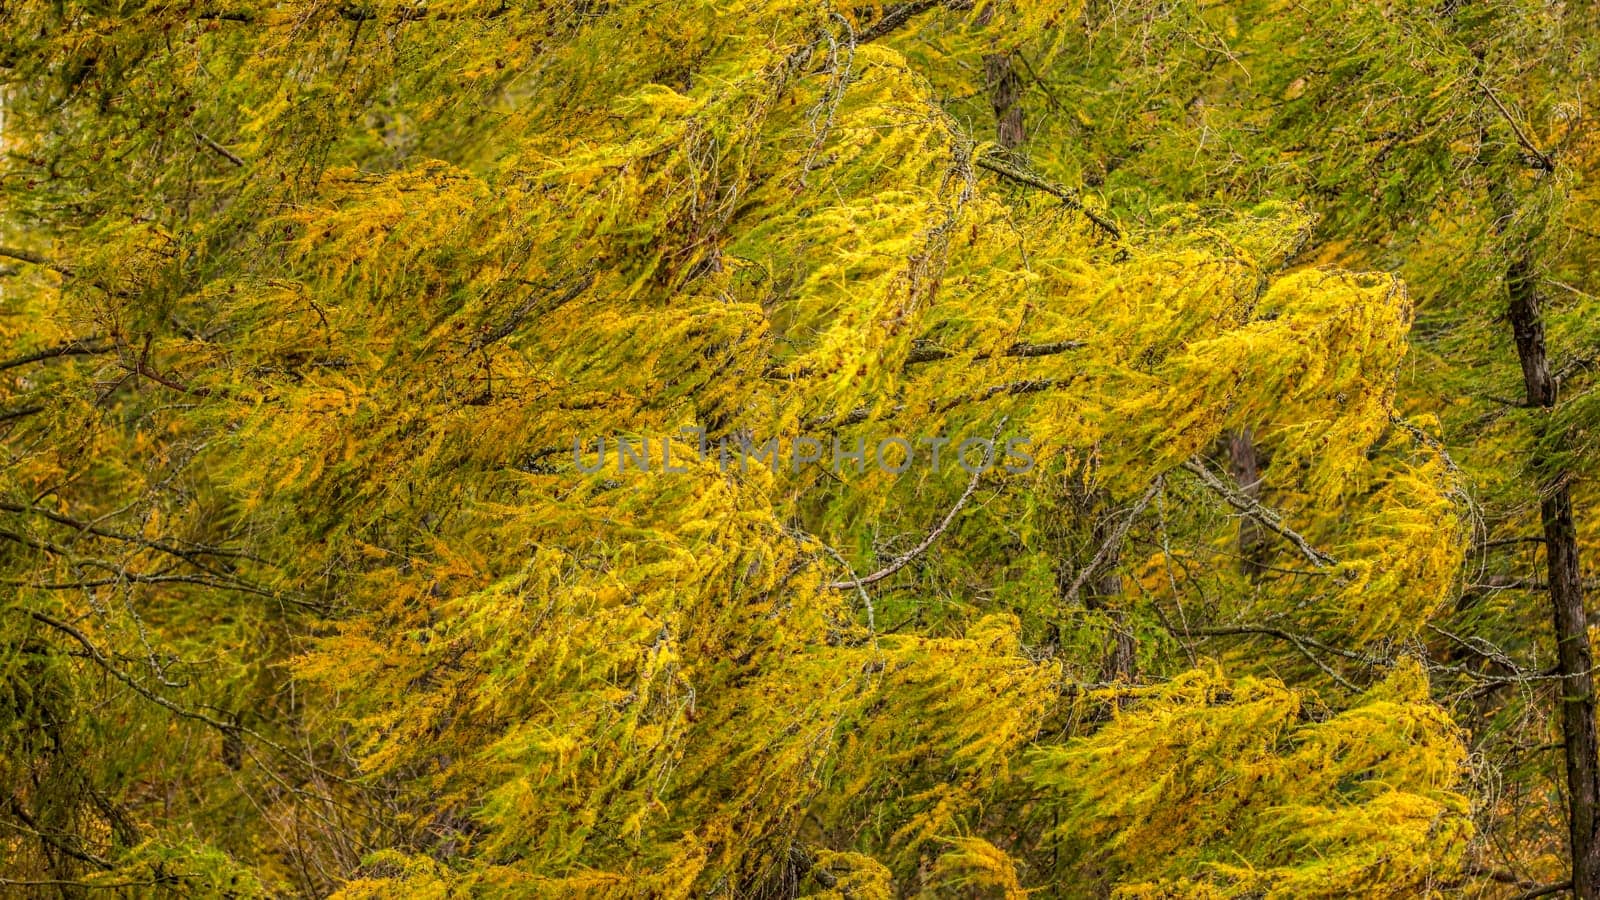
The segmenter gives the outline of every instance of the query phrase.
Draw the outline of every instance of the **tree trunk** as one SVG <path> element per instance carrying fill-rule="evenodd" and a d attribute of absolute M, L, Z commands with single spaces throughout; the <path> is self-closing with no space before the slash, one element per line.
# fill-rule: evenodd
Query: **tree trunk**
<path fill-rule="evenodd" d="M 1248 426 L 1237 431 L 1231 431 L 1226 434 L 1230 471 L 1241 493 L 1250 499 L 1259 501 L 1261 495 L 1259 462 L 1251 430 Z M 1254 580 L 1262 573 L 1261 555 L 1263 543 L 1261 526 L 1256 520 L 1247 516 L 1240 516 L 1237 547 L 1243 573 Z"/>
<path fill-rule="evenodd" d="M 991 105 L 996 118 L 997 142 L 1006 152 L 1014 152 L 1025 140 L 1023 110 L 1020 102 L 1021 82 L 1015 70 L 1010 52 L 985 55 L 983 59 L 985 75 Z"/>
<path fill-rule="evenodd" d="M 996 121 L 996 141 L 1007 154 L 1014 153 L 1024 142 L 1026 137 L 1021 99 L 1021 80 L 1016 71 L 1011 53 L 1003 51 L 984 55 L 982 60 L 987 93 Z M 998 3 L 988 3 L 979 14 L 979 25 L 988 26 Z"/>
<path fill-rule="evenodd" d="M 1561 712 L 1569 812 L 1569 835 L 1574 895 L 1585 900 L 1600 898 L 1600 837 L 1596 833 L 1596 809 L 1600 802 L 1600 745 L 1597 741 L 1592 659 L 1568 472 L 1556 471 L 1540 487 L 1540 513 L 1546 548 L 1547 578 L 1562 689 Z M 1525 384 L 1527 403 L 1548 410 L 1556 401 L 1556 386 L 1550 373 L 1530 236 L 1523 235 L 1506 271 L 1508 311 Z M 1508 190 L 1502 192 L 1496 203 L 1503 229 L 1511 224 L 1516 211 Z"/>

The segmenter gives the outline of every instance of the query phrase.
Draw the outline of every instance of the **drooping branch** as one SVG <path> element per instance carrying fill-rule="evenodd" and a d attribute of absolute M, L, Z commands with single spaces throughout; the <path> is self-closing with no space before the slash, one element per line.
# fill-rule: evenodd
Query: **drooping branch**
<path fill-rule="evenodd" d="M 54 887 L 58 888 L 95 889 L 117 889 L 139 887 L 170 885 L 180 879 L 192 877 L 183 873 L 173 873 L 160 880 L 152 880 L 95 882 L 67 879 L 20 879 L 0 878 L 0 886 L 12 886 L 34 888 Z"/>
<path fill-rule="evenodd" d="M 16 579 L 0 581 L 8 587 L 26 587 L 38 590 L 87 590 L 123 584 L 157 585 L 166 584 L 183 584 L 244 593 L 284 602 L 322 613 L 329 611 L 325 606 L 295 595 L 277 592 L 235 579 L 179 574 L 146 574 L 118 570 L 114 577 L 67 582 L 34 582 Z M 93 561 L 85 564 L 108 570 L 116 568 L 109 564 Z"/>
<path fill-rule="evenodd" d="M 509 336 L 517 329 L 525 318 L 548 301 L 550 309 L 556 309 L 574 300 L 590 287 L 596 278 L 592 270 L 581 275 L 552 299 L 547 294 L 537 291 L 519 304 L 501 324 L 477 336 L 469 343 L 468 352 L 474 352 Z"/>
<path fill-rule="evenodd" d="M 75 847 L 60 836 L 54 835 L 43 829 L 28 811 L 20 798 L 12 794 L 7 794 L 6 798 L 10 811 L 23 824 L 5 823 L 10 827 L 29 833 L 51 847 L 73 858 L 105 870 L 113 869 L 113 864 L 97 854 Z"/>
<path fill-rule="evenodd" d="M 1446 638 L 1459 647 L 1512 673 L 1519 680 L 1533 680 L 1549 676 L 1531 674 L 1518 664 L 1503 650 L 1482 637 L 1459 635 L 1429 622 L 1425 627 L 1432 632 Z"/>
<path fill-rule="evenodd" d="M 1530 900 L 1570 890 L 1572 886 L 1572 880 L 1567 880 L 1533 888 L 1517 896 L 1514 900 Z"/>
<path fill-rule="evenodd" d="M 189 549 L 178 547 L 172 543 L 123 533 L 89 522 L 83 521 L 46 508 L 4 502 L 0 502 L 0 512 L 37 515 L 70 528 L 110 539 L 137 544 L 192 562 L 195 557 L 204 556 L 256 559 L 243 551 L 199 545 Z"/>
<path fill-rule="evenodd" d="M 26 615 L 33 620 L 69 637 L 83 649 L 85 656 L 113 678 L 123 684 L 148 701 L 159 706 L 178 717 L 205 725 L 223 734 L 237 738 L 248 737 L 294 762 L 320 774 L 345 783 L 350 783 L 349 779 L 327 770 L 315 762 L 239 723 L 222 721 L 197 710 L 188 708 L 153 691 L 119 666 L 81 630 L 68 623 L 36 610 L 26 610 Z"/>
<path fill-rule="evenodd" d="M 1239 625 L 1189 629 L 1188 635 L 1204 637 L 1243 636 L 1263 636 L 1270 637 L 1289 643 L 1326 675 L 1344 688 L 1354 693 L 1360 693 L 1360 688 L 1355 685 L 1312 652 L 1311 647 L 1368 665 L 1383 663 L 1387 660 L 1376 660 L 1356 652 L 1333 646 L 1311 638 L 1271 626 Z"/>
<path fill-rule="evenodd" d="M 228 392 L 188 384 L 169 373 L 165 373 L 152 366 L 149 361 L 152 340 L 151 336 L 146 335 L 143 346 L 138 356 L 132 364 L 126 362 L 122 363 L 124 369 L 170 389 L 193 396 L 202 397 L 218 397 L 224 399 L 230 399 Z"/>
<path fill-rule="evenodd" d="M 1524 536 L 1499 539 L 1485 540 L 1475 544 L 1474 549 L 1488 549 L 1500 547 L 1527 544 L 1544 544 L 1545 538 L 1541 535 L 1536 536 Z"/>
<path fill-rule="evenodd" d="M 821 544 L 824 551 L 851 574 L 851 580 L 842 582 L 835 582 L 829 586 L 842 590 L 853 586 L 860 596 L 867 619 L 868 632 L 875 645 L 877 641 L 876 609 L 862 579 L 857 576 L 849 562 L 836 550 L 825 544 Z"/>
<path fill-rule="evenodd" d="M 866 421 L 871 416 L 871 410 L 866 407 L 858 407 L 841 415 L 825 415 L 814 417 L 806 422 L 810 427 L 831 427 L 838 429 Z"/>
<path fill-rule="evenodd" d="M 1485 593 L 1502 590 L 1544 592 L 1550 590 L 1550 583 L 1546 580 L 1517 577 L 1497 576 L 1485 576 L 1482 580 L 1466 585 L 1462 592 L 1470 594 Z M 1582 586 L 1587 589 L 1600 588 L 1600 581 L 1587 579 L 1582 582 Z"/>

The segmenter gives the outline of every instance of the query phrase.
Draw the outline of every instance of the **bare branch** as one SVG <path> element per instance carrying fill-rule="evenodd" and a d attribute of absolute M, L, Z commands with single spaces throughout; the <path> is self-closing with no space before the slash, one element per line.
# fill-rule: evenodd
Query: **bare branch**
<path fill-rule="evenodd" d="M 247 165 L 243 160 L 206 134 L 199 132 L 195 132 L 199 141 L 205 146 L 223 157 L 235 166 L 243 168 Z"/>
<path fill-rule="evenodd" d="M 45 407 L 41 405 L 33 405 L 10 410 L 0 410 L 0 423 L 2 423 L 36 414 L 43 411 Z"/>
<path fill-rule="evenodd" d="M 94 355 L 105 353 L 115 349 L 115 345 L 100 343 L 97 338 L 73 339 L 72 340 L 23 356 L 0 362 L 0 371 L 6 370 L 53 358 L 65 356 Z"/>
<path fill-rule="evenodd" d="M 858 34 L 857 43 L 870 42 L 885 37 L 902 27 L 916 16 L 940 6 L 948 6 L 952 8 L 967 8 L 971 3 L 958 0 L 913 0 L 885 8 L 883 15 Z"/>
<path fill-rule="evenodd" d="M 977 166 L 1017 182 L 1048 193 L 1060 200 L 1065 205 L 1084 214 L 1090 221 L 1115 240 L 1122 240 L 1122 234 L 1115 224 L 1097 214 L 1085 205 L 1075 191 L 1047 181 L 1041 177 L 993 160 L 980 158 L 974 161 Z"/>
<path fill-rule="evenodd" d="M 1480 79 L 1478 83 L 1480 89 L 1491 101 L 1511 128 L 1518 141 L 1537 163 L 1537 167 L 1546 172 L 1553 172 L 1555 168 L 1552 158 L 1537 147 L 1489 86 Z"/>
<path fill-rule="evenodd" d="M 1162 489 L 1164 483 L 1161 478 L 1157 478 L 1150 485 L 1142 496 L 1132 505 L 1113 531 L 1102 544 L 1091 561 L 1080 569 L 1073 583 L 1062 599 L 1064 603 L 1071 604 L 1075 602 L 1082 588 L 1101 566 L 1120 546 L 1126 538 L 1133 522 Z"/>
<path fill-rule="evenodd" d="M 1042 392 L 1071 383 L 1072 379 L 1024 379 L 989 387 L 979 392 L 954 398 L 943 403 L 935 411 L 944 412 L 968 402 L 981 402 L 1002 395 L 1014 396 Z"/>
<path fill-rule="evenodd" d="M 827 587 L 837 590 L 851 590 L 878 582 L 894 574 L 921 555 L 941 536 L 970 498 L 976 487 L 985 469 L 980 467 L 972 474 L 964 491 L 936 527 L 908 552 L 876 571 L 856 579 L 832 582 Z"/>
<path fill-rule="evenodd" d="M 18 248 L 6 246 L 0 246 L 0 257 L 8 258 L 31 264 L 42 266 L 53 270 L 64 275 L 71 275 L 72 271 L 68 268 L 34 252 Z"/>
<path fill-rule="evenodd" d="M 1224 483 L 1197 458 L 1191 458 L 1181 467 L 1199 476 L 1204 484 L 1231 506 L 1260 523 L 1294 545 L 1314 566 L 1321 567 L 1338 564 L 1333 557 L 1314 547 L 1303 537 L 1283 524 L 1281 516 L 1260 503 L 1235 491 Z"/>
<path fill-rule="evenodd" d="M 848 590 L 860 588 L 880 581 L 896 573 L 927 550 L 947 529 L 970 498 L 992 459 L 992 457 L 973 471 L 966 487 L 956 502 L 932 531 L 907 553 L 893 560 L 886 566 L 868 575 L 850 580 L 832 582 L 827 587 L 837 590 Z M 1003 417 L 996 427 L 993 440 L 997 439 L 1007 420 Z"/>

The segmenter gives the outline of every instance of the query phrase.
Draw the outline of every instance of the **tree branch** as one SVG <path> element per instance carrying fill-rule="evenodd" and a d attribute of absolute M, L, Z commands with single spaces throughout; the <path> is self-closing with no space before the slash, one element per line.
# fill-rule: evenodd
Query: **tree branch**
<path fill-rule="evenodd" d="M 1082 348 L 1087 345 L 1083 341 L 1068 340 L 1039 344 L 1018 342 L 999 352 L 984 351 L 973 357 L 974 360 L 989 360 L 997 357 L 1016 358 L 1034 358 L 1063 353 Z M 948 350 L 928 344 L 912 347 L 905 360 L 906 367 L 924 363 L 948 359 L 958 355 L 956 351 Z"/>
<path fill-rule="evenodd" d="M 31 264 L 47 267 L 64 275 L 71 275 L 72 271 L 68 268 L 52 261 L 46 257 L 24 249 L 6 246 L 0 246 L 0 257 L 8 258 Z"/>
<path fill-rule="evenodd" d="M 1547 172 L 1553 172 L 1555 168 L 1553 159 L 1537 147 L 1493 91 L 1486 83 L 1479 79 L 1478 86 L 1491 101 L 1511 128 L 1518 141 L 1537 163 L 1537 168 Z"/>
<path fill-rule="evenodd" d="M 6 410 L 0 411 L 0 423 L 4 423 L 12 420 L 23 418 L 41 412 L 46 408 L 41 405 L 33 405 L 10 410 Z"/>
<path fill-rule="evenodd" d="M 1105 561 L 1123 542 L 1133 522 L 1154 498 L 1163 486 L 1162 478 L 1157 478 L 1150 485 L 1145 492 L 1135 503 L 1097 550 L 1096 554 L 1089 563 L 1081 568 L 1063 599 L 1063 603 L 1068 604 L 1074 603 L 1083 587 Z"/>
<path fill-rule="evenodd" d="M 87 338 L 85 339 L 76 339 L 26 355 L 8 360 L 0 361 L 0 371 L 6 370 L 57 357 L 83 355 L 95 355 L 105 353 L 115 349 L 115 345 L 100 343 L 97 338 Z"/>
<path fill-rule="evenodd" d="M 941 536 L 970 498 L 976 487 L 984 469 L 980 467 L 977 471 L 973 472 L 965 489 L 956 502 L 934 529 L 925 536 L 922 541 L 905 554 L 896 558 L 882 568 L 865 576 L 851 580 L 831 582 L 827 587 L 837 590 L 850 590 L 870 585 L 893 575 L 923 553 Z"/>
<path fill-rule="evenodd" d="M 203 145 L 220 155 L 235 166 L 242 168 L 246 166 L 246 162 L 222 145 L 202 132 L 195 132 L 198 139 Z"/>
<path fill-rule="evenodd" d="M 1321 567 L 1338 564 L 1333 557 L 1314 547 L 1303 537 L 1283 524 L 1279 514 L 1251 498 L 1243 496 L 1226 485 L 1197 458 L 1192 457 L 1183 464 L 1183 468 L 1198 476 L 1205 485 L 1240 512 L 1251 517 L 1295 546 L 1314 566 Z"/>
<path fill-rule="evenodd" d="M 886 8 L 883 15 L 869 26 L 858 33 L 857 43 L 865 43 L 880 39 L 899 29 L 916 16 L 939 6 L 948 5 L 946 0 L 914 0 Z M 970 5 L 961 3 L 948 3 L 951 7 Z"/>
<path fill-rule="evenodd" d="M 1085 206 L 1076 192 L 1062 186 L 1046 181 L 1040 177 L 1005 164 L 984 158 L 975 159 L 975 165 L 1009 179 L 1045 192 L 1061 200 L 1063 204 L 1082 213 L 1094 224 L 1115 240 L 1121 240 L 1122 234 L 1117 226 Z"/>
<path fill-rule="evenodd" d="M 907 553 L 893 560 L 886 566 L 868 575 L 848 580 L 831 582 L 827 587 L 837 590 L 850 590 L 864 587 L 890 577 L 926 551 L 947 529 L 971 497 L 988 466 L 984 465 L 973 471 L 966 487 L 956 502 L 932 531 Z M 1007 420 L 1002 418 L 996 428 L 991 444 L 997 439 Z"/>

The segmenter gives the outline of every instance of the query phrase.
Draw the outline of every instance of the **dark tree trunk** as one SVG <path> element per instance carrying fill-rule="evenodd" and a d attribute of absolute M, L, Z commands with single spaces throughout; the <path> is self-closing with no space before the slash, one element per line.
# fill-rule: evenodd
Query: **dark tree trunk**
<path fill-rule="evenodd" d="M 1575 525 L 1569 487 L 1569 472 L 1555 471 L 1542 480 L 1540 511 L 1546 550 L 1548 588 L 1562 689 L 1561 716 L 1568 796 L 1573 891 L 1580 899 L 1600 898 L 1600 838 L 1596 832 L 1596 809 L 1600 804 L 1600 746 L 1597 742 L 1592 660 Z M 1556 386 L 1550 372 L 1530 236 L 1521 236 L 1507 268 L 1508 318 L 1512 328 L 1529 405 L 1549 410 L 1556 401 Z M 1512 224 L 1515 208 L 1508 191 L 1495 198 L 1503 229 Z"/>
<path fill-rule="evenodd" d="M 1005 151 L 1013 152 L 1022 145 L 1026 137 L 1021 102 L 1021 82 L 1016 72 L 1010 52 L 985 55 L 983 59 L 986 82 L 990 101 L 996 119 L 997 141 Z"/>
<path fill-rule="evenodd" d="M 1011 52 L 996 52 L 984 55 L 982 61 L 988 98 L 996 120 L 996 140 L 1006 153 L 1014 153 L 1024 142 L 1026 138 L 1021 100 L 1021 80 L 1016 71 Z M 988 26 L 998 3 L 988 3 L 979 14 L 979 24 Z"/>
<path fill-rule="evenodd" d="M 1600 897 L 1600 844 L 1596 832 L 1596 807 L 1600 802 L 1600 785 L 1596 771 L 1600 749 L 1597 745 L 1595 699 L 1593 694 L 1592 661 L 1572 508 L 1568 487 L 1562 483 L 1541 501 L 1541 515 L 1548 548 L 1548 577 L 1562 686 L 1562 720 L 1569 799 L 1569 828 L 1572 851 L 1575 894 L 1586 899 Z"/>
<path fill-rule="evenodd" d="M 1229 431 L 1226 436 L 1230 471 L 1241 493 L 1250 499 L 1259 501 L 1261 493 L 1259 463 L 1251 428 L 1246 427 L 1237 431 Z M 1254 519 L 1247 516 L 1240 516 L 1237 544 L 1242 571 L 1253 580 L 1262 573 L 1263 536 L 1260 524 Z"/>

